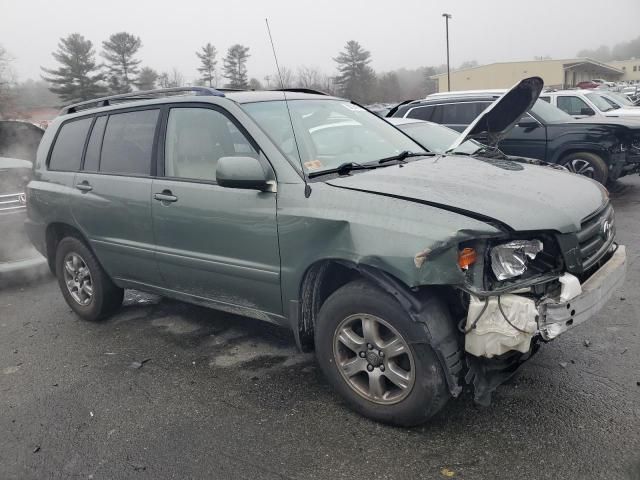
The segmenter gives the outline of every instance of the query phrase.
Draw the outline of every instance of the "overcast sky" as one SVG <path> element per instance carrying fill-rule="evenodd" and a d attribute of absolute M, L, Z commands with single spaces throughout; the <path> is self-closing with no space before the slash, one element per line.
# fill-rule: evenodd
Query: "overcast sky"
<path fill-rule="evenodd" d="M 443 11 L 453 15 L 450 25 L 451 62 L 454 66 L 468 60 L 476 60 L 481 63 L 532 59 L 536 56 L 550 55 L 555 58 L 572 58 L 579 49 L 630 40 L 640 34 L 640 0 L 619 0 L 607 2 L 546 1 L 480 0 L 432 1 L 422 0 L 226 0 L 151 1 L 147 0 L 0 0 L 0 42 L 14 58 L 13 67 L 19 79 L 40 78 L 40 66 L 55 67 L 51 54 L 60 38 L 76 31 L 91 40 L 98 53 L 102 41 L 114 32 L 127 31 L 141 37 L 143 46 L 138 55 L 144 64 L 160 71 L 178 68 L 189 81 L 197 76 L 195 50 L 208 41 L 215 45 L 221 58 L 230 44 L 241 43 L 250 47 L 249 75 L 260 80 L 275 70 L 264 22 L 265 17 L 269 18 L 281 65 L 294 68 L 300 65 L 316 66 L 330 74 L 335 70 L 333 59 L 349 39 L 357 40 L 372 53 L 372 66 L 377 71 L 445 63 L 445 37 Z"/>

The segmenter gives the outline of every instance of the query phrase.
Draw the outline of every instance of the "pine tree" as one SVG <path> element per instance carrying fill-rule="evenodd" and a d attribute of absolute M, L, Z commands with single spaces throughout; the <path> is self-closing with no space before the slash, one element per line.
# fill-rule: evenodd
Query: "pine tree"
<path fill-rule="evenodd" d="M 78 33 L 74 33 L 60 40 L 57 51 L 52 53 L 54 59 L 62 65 L 56 69 L 48 69 L 41 67 L 47 75 L 41 77 L 51 84 L 50 91 L 58 95 L 66 102 L 73 102 L 92 99 L 104 94 L 106 90 L 102 83 L 104 75 L 96 64 L 94 57 L 95 53 L 91 42 Z"/>
<path fill-rule="evenodd" d="M 201 60 L 201 66 L 197 69 L 201 74 L 201 79 L 204 85 L 211 87 L 217 84 L 216 66 L 217 62 L 216 58 L 217 52 L 216 48 L 210 43 L 208 43 L 202 47 L 201 52 L 196 52 L 196 56 Z"/>
<path fill-rule="evenodd" d="M 371 55 L 369 51 L 363 49 L 361 45 L 356 41 L 351 40 L 346 43 L 345 50 L 338 55 L 334 60 L 338 64 L 337 68 L 339 73 L 336 79 L 336 83 L 340 91 L 341 95 L 358 102 L 368 103 L 372 96 L 375 85 L 375 73 L 369 65 L 371 61 Z"/>
<path fill-rule="evenodd" d="M 140 71 L 137 79 L 135 83 L 136 87 L 140 90 L 151 90 L 156 88 L 156 83 L 158 80 L 159 75 L 156 71 L 148 67 L 143 67 Z"/>
<path fill-rule="evenodd" d="M 108 41 L 102 42 L 103 50 L 102 55 L 108 63 L 108 80 L 109 88 L 112 93 L 127 93 L 131 91 L 134 84 L 139 70 L 138 66 L 141 62 L 133 57 L 142 45 L 140 38 L 126 32 L 120 32 L 110 36 Z"/>
<path fill-rule="evenodd" d="M 246 65 L 247 60 L 250 55 L 248 54 L 249 48 L 239 44 L 235 44 L 229 48 L 226 56 L 223 61 L 224 73 L 224 77 L 229 80 L 228 86 L 232 88 L 248 88 L 248 79 Z"/>

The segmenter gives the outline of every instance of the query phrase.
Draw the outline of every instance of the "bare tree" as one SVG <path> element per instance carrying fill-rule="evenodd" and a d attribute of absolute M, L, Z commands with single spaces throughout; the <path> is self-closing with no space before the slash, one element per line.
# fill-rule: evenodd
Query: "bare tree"
<path fill-rule="evenodd" d="M 177 87 L 184 86 L 185 81 L 183 76 L 176 67 L 173 67 L 171 72 L 162 72 L 158 77 L 157 82 L 160 88 L 172 88 Z"/>
<path fill-rule="evenodd" d="M 12 96 L 11 87 L 14 83 L 13 74 L 10 67 L 11 59 L 7 51 L 0 45 L 0 119 L 6 111 L 8 111 L 12 102 Z"/>
<path fill-rule="evenodd" d="M 281 66 L 278 74 L 278 70 L 272 75 L 270 77 L 271 82 L 267 82 L 271 88 L 282 88 L 284 85 L 284 88 L 292 88 L 296 86 L 296 81 L 294 73 L 292 70 L 284 66 Z"/>
<path fill-rule="evenodd" d="M 302 66 L 298 68 L 298 80 L 297 82 L 300 87 L 304 88 L 319 89 L 321 86 L 322 78 L 323 74 L 319 69 L 315 67 Z"/>

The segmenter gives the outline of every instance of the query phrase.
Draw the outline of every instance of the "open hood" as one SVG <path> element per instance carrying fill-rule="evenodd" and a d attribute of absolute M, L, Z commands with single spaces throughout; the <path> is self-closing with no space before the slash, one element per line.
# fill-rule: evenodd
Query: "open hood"
<path fill-rule="evenodd" d="M 523 115 L 531 108 L 538 98 L 542 90 L 544 82 L 541 77 L 530 77 L 522 80 L 489 106 L 466 128 L 447 151 L 452 152 L 468 139 L 481 139 L 482 143 L 494 147 L 518 122 Z"/>

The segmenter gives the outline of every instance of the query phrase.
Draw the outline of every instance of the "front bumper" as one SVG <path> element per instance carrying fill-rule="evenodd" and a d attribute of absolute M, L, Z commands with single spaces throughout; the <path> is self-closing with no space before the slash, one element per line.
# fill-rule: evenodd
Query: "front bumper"
<path fill-rule="evenodd" d="M 566 301 L 545 300 L 538 307 L 539 313 L 538 326 L 540 334 L 544 340 L 552 340 L 562 333 L 584 322 L 601 310 L 617 289 L 621 287 L 624 282 L 626 274 L 626 251 L 624 245 L 618 245 L 610 259 L 581 285 L 582 293 Z"/>

